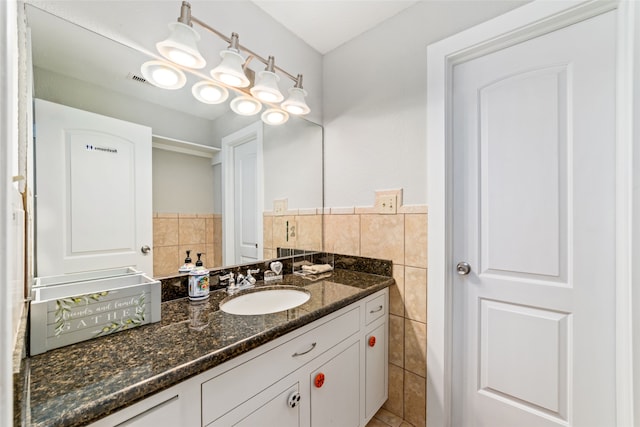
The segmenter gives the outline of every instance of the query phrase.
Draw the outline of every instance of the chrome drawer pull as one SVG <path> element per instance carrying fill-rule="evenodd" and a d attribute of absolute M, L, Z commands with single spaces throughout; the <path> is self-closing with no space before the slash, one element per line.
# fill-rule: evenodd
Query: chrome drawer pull
<path fill-rule="evenodd" d="M 292 357 L 296 357 L 304 355 L 312 351 L 316 347 L 317 343 L 315 341 L 313 344 L 312 342 L 311 348 L 306 351 L 299 353 L 297 352 L 292 355 Z"/>
<path fill-rule="evenodd" d="M 370 311 L 370 315 L 371 314 L 381 311 L 383 309 L 383 305 L 380 305 L 377 309 L 373 310 Z"/>

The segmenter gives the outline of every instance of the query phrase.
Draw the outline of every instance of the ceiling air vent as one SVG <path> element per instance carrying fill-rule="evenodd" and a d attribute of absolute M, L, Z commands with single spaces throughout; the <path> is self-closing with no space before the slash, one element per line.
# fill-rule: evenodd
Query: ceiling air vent
<path fill-rule="evenodd" d="M 154 86 L 152 84 L 148 82 L 145 78 L 135 74 L 131 72 L 130 72 L 127 74 L 127 78 L 134 81 L 152 86 Z"/>

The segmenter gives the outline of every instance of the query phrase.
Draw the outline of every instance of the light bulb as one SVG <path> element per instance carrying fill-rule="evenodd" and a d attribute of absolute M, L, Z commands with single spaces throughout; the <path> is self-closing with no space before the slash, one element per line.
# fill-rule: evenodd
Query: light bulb
<path fill-rule="evenodd" d="M 238 87 L 240 87 L 242 83 L 242 80 L 236 76 L 229 74 L 220 74 L 219 77 L 220 81 L 231 86 Z"/>
<path fill-rule="evenodd" d="M 201 102 L 208 104 L 218 104 L 224 102 L 228 97 L 229 93 L 227 89 L 215 83 L 208 81 L 201 81 L 192 86 L 192 94 Z"/>
<path fill-rule="evenodd" d="M 261 116 L 262 121 L 270 125 L 280 125 L 288 121 L 289 115 L 285 112 L 281 110 L 277 109 L 267 109 Z"/>
<path fill-rule="evenodd" d="M 184 86 L 186 82 L 186 76 L 181 70 L 166 62 L 155 60 L 144 62 L 141 67 L 141 71 L 143 76 L 147 81 L 155 86 L 165 89 L 175 90 Z"/>
<path fill-rule="evenodd" d="M 168 59 L 178 64 L 191 68 L 195 68 L 197 62 L 196 58 L 192 55 L 184 51 L 176 49 L 172 49 L 167 52 Z"/>
<path fill-rule="evenodd" d="M 279 97 L 272 93 L 265 91 L 255 91 L 257 92 L 253 93 L 256 97 L 265 102 L 268 102 L 273 103 L 278 101 Z"/>
<path fill-rule="evenodd" d="M 217 88 L 215 88 L 211 86 L 207 86 L 202 88 L 200 92 L 201 96 L 206 100 L 211 102 L 220 100 L 222 97 L 222 92 Z"/>
<path fill-rule="evenodd" d="M 293 105 L 288 105 L 290 106 L 286 107 L 286 110 L 293 114 L 299 115 L 303 113 L 304 111 L 303 109 L 297 106 Z"/>
<path fill-rule="evenodd" d="M 243 100 L 243 101 L 238 103 L 238 107 L 237 107 L 240 112 L 244 114 L 253 114 L 256 109 L 257 108 L 255 104 L 249 101 Z"/>
<path fill-rule="evenodd" d="M 152 74 L 154 81 L 164 86 L 171 86 L 177 83 L 179 78 L 177 74 L 173 70 L 166 68 L 160 67 L 153 70 Z"/>
<path fill-rule="evenodd" d="M 241 115 L 250 116 L 258 113 L 262 108 L 262 104 L 256 99 L 246 95 L 240 95 L 235 98 L 230 102 L 230 106 L 232 110 L 236 113 Z"/>

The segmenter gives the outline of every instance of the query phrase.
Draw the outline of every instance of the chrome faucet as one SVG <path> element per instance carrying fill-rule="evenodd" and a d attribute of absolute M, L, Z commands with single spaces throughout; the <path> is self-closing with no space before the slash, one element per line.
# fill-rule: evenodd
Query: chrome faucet
<path fill-rule="evenodd" d="M 257 273 L 260 271 L 259 269 L 255 270 L 247 269 L 247 275 L 245 276 L 241 274 L 237 275 L 235 284 L 232 283 L 227 289 L 227 293 L 231 295 L 241 290 L 248 289 L 254 287 L 256 280 L 252 275 Z"/>

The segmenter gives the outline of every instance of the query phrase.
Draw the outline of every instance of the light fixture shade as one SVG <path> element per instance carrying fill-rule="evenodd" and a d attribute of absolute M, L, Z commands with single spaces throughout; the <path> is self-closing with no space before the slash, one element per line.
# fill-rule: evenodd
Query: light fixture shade
<path fill-rule="evenodd" d="M 299 115 L 304 115 L 309 113 L 310 109 L 306 103 L 305 98 L 307 93 L 304 89 L 297 87 L 293 87 L 289 89 L 289 98 L 282 103 L 281 106 L 283 109 L 292 114 Z"/>
<path fill-rule="evenodd" d="M 230 106 L 232 110 L 236 113 L 240 115 L 247 116 L 251 116 L 257 114 L 262 108 L 262 104 L 256 99 L 250 96 L 246 95 L 239 95 L 230 102 Z"/>
<path fill-rule="evenodd" d="M 281 78 L 273 72 L 269 71 L 260 71 L 254 85 L 250 90 L 252 95 L 264 102 L 275 103 L 279 103 L 284 99 L 284 95 L 280 91 L 278 87 L 278 82 Z"/>
<path fill-rule="evenodd" d="M 279 109 L 271 108 L 273 109 L 268 109 L 262 113 L 261 118 L 263 122 L 269 125 L 279 125 L 283 124 L 287 122 L 289 118 L 289 114 L 286 112 Z"/>
<path fill-rule="evenodd" d="M 168 25 L 172 33 L 167 39 L 156 44 L 156 48 L 162 56 L 173 62 L 186 67 L 198 69 L 203 68 L 207 63 L 200 53 L 197 47 L 197 43 L 200 39 L 200 35 L 190 26 L 179 22 L 173 22 Z"/>
<path fill-rule="evenodd" d="M 141 71 L 145 79 L 152 84 L 160 88 L 173 90 L 182 88 L 186 82 L 186 76 L 180 69 L 170 64 L 157 60 L 144 62 L 141 67 Z"/>
<path fill-rule="evenodd" d="M 234 87 L 247 87 L 251 83 L 244 73 L 243 69 L 244 59 L 235 49 L 226 49 L 220 52 L 220 56 L 223 58 L 221 63 L 211 71 L 211 76 L 216 80 Z"/>
<path fill-rule="evenodd" d="M 208 104 L 219 104 L 225 101 L 229 95 L 227 88 L 215 83 L 208 81 L 201 81 L 193 85 L 192 92 L 195 98 L 201 102 Z"/>

